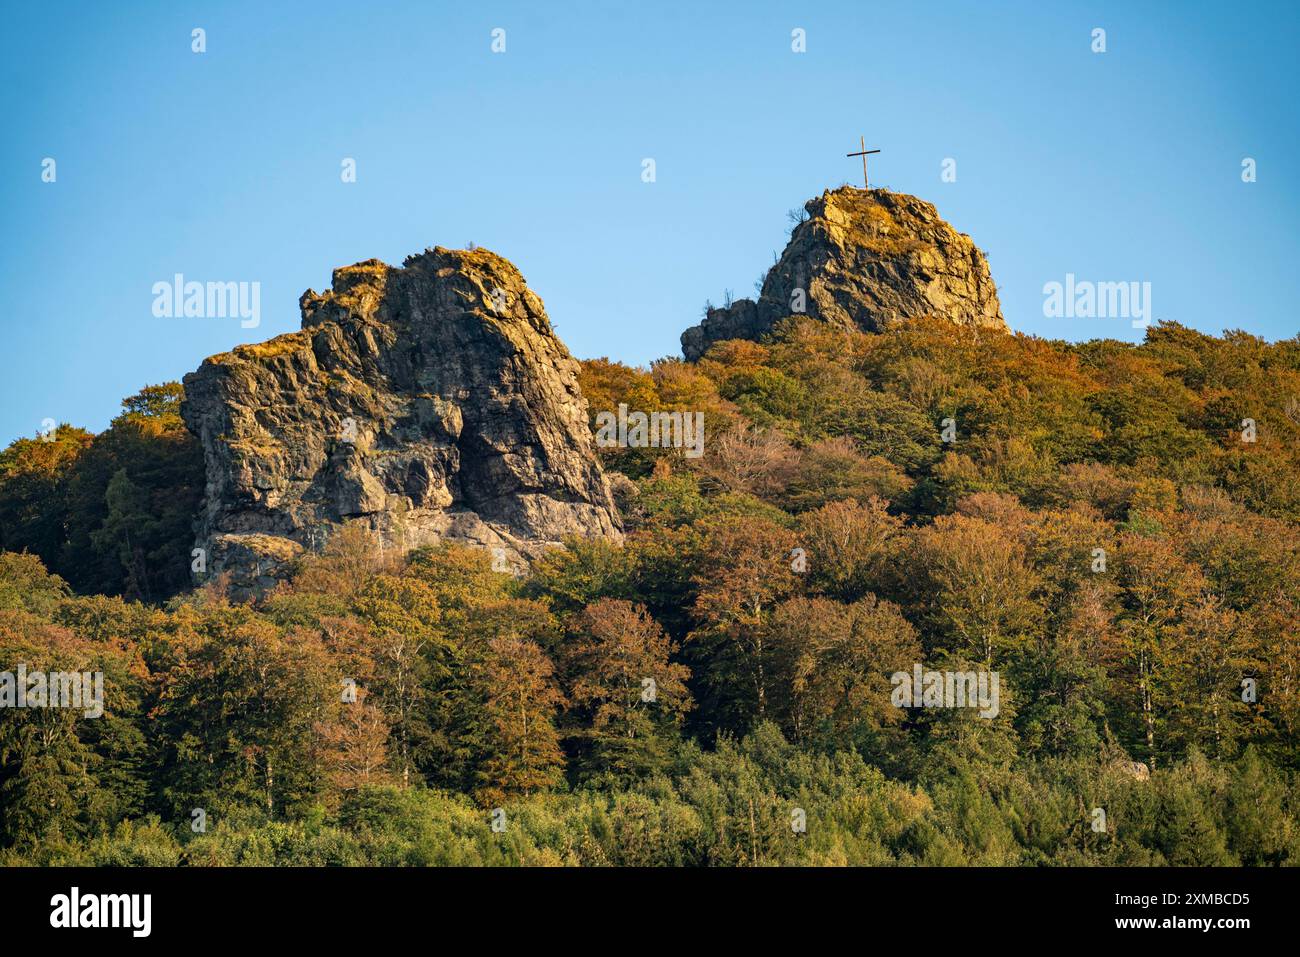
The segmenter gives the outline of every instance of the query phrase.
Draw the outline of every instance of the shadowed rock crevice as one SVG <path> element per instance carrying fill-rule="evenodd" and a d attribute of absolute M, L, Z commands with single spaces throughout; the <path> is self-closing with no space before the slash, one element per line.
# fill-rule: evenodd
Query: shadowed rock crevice
<path fill-rule="evenodd" d="M 404 549 L 445 539 L 503 548 L 510 561 L 533 558 L 545 547 L 572 535 L 620 537 L 620 520 L 592 446 L 584 400 L 577 384 L 577 365 L 552 330 L 542 304 L 511 263 L 485 250 L 460 251 L 437 248 L 407 259 L 401 269 L 372 260 L 335 270 L 330 291 L 302 295 L 302 330 L 210 358 L 186 378 L 183 417 L 203 445 L 207 472 L 206 498 L 197 526 L 198 547 L 206 549 L 207 574 L 228 573 L 236 590 L 267 588 L 304 549 L 320 547 L 343 521 L 363 520 L 393 546 Z"/>

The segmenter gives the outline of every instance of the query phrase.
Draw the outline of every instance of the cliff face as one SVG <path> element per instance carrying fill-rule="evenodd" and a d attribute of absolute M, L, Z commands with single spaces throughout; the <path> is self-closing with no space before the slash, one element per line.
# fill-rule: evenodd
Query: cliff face
<path fill-rule="evenodd" d="M 782 319 L 800 313 L 821 321 L 876 332 L 901 321 L 926 316 L 945 318 L 957 324 L 1007 330 L 986 260 L 968 236 L 957 232 L 943 220 L 932 204 L 906 194 L 841 187 L 805 204 L 809 218 L 796 227 L 784 252 L 765 279 L 758 302 L 743 298 L 726 308 L 710 310 L 701 324 L 686 330 L 681 337 L 684 356 L 694 361 L 714 342 L 732 338 L 759 339 Z"/>
<path fill-rule="evenodd" d="M 301 297 L 302 330 L 210 358 L 185 378 L 184 420 L 204 448 L 207 478 L 205 503 L 197 524 L 198 547 L 205 549 L 208 575 L 227 572 L 236 591 L 265 589 L 304 548 L 320 547 L 343 521 L 363 520 L 394 547 L 404 549 L 446 538 L 493 547 L 513 566 L 569 535 L 620 537 L 620 522 L 605 478 L 595 456 L 574 361 L 551 329 L 542 304 L 512 264 L 485 250 L 459 251 L 437 248 L 407 259 L 400 270 L 372 260 L 334 271 L 331 291 Z"/>

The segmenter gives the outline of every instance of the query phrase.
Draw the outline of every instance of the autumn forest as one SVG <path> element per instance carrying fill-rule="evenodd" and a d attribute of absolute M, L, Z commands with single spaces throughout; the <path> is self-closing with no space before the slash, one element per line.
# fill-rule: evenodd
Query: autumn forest
<path fill-rule="evenodd" d="M 1300 343 L 1153 325 L 1140 345 L 1108 340 L 1071 344 L 920 320 L 874 335 L 791 318 L 764 341 L 721 340 L 695 363 L 668 358 L 641 369 L 599 359 L 582 363 L 581 384 L 591 414 L 627 406 L 703 413 L 705 454 L 696 460 L 673 448 L 601 448 L 625 528 L 624 542 L 576 538 L 515 575 L 485 550 L 447 543 L 400 554 L 359 522 L 346 526 L 267 594 L 240 600 L 191 575 L 192 520 L 204 493 L 203 454 L 179 417 L 180 385 L 144 388 L 98 436 L 68 424 L 0 452 L 0 667 L 104 673 L 106 702 L 100 721 L 59 709 L 0 710 L 0 864 L 813 865 L 1280 865 L 1300 861 L 1300 455 Z M 997 673 L 1001 700 L 992 719 L 968 708 L 899 708 L 890 676 L 916 667 Z"/>

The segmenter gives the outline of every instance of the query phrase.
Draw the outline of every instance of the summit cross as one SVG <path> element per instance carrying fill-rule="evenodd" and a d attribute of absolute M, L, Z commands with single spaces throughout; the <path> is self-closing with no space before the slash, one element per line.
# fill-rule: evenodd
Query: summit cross
<path fill-rule="evenodd" d="M 879 149 L 867 150 L 865 146 L 865 138 L 860 136 L 860 152 L 846 154 L 848 157 L 861 156 L 863 164 L 864 184 L 864 190 L 869 190 L 868 179 L 867 155 L 882 152 Z"/>

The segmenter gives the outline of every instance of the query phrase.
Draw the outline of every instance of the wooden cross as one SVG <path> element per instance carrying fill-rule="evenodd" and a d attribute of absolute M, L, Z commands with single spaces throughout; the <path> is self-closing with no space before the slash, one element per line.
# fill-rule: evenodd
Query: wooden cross
<path fill-rule="evenodd" d="M 870 150 L 865 149 L 865 137 L 860 137 L 861 152 L 845 154 L 849 157 L 858 156 L 862 156 L 864 179 L 864 190 L 869 189 L 867 171 L 867 155 L 882 152 L 878 149 Z"/>

